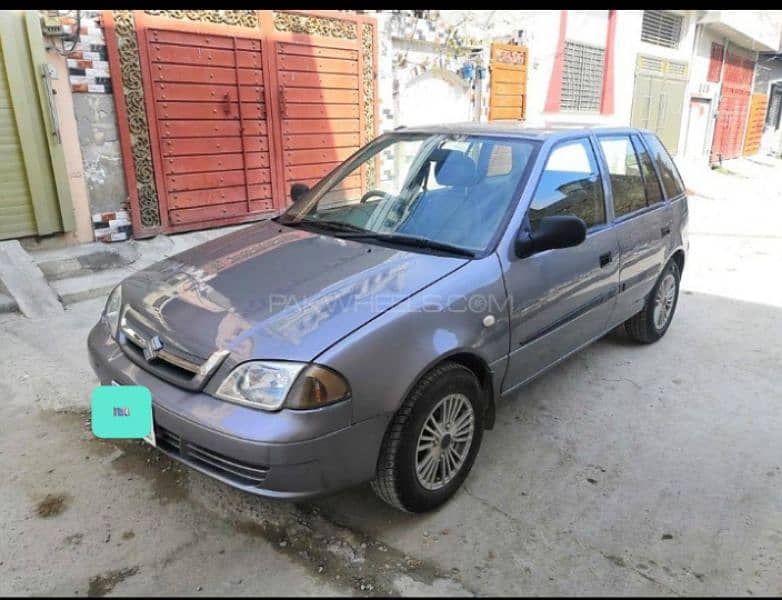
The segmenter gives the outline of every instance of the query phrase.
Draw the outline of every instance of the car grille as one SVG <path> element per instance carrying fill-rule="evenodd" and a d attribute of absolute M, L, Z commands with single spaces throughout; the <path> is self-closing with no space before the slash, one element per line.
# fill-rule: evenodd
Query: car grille
<path fill-rule="evenodd" d="M 231 458 L 188 441 L 184 441 L 180 436 L 156 424 L 155 433 L 158 447 L 167 452 L 179 457 L 185 462 L 199 467 L 207 472 L 244 486 L 260 486 L 265 480 L 270 468 L 263 466 L 250 464 Z"/>
<path fill-rule="evenodd" d="M 153 358 L 146 358 L 144 351 L 150 340 L 156 336 L 154 329 L 143 320 L 130 306 L 126 306 L 121 317 L 119 343 L 127 357 L 140 367 L 173 384 L 192 390 L 200 390 L 228 353 L 224 351 L 217 351 L 208 358 L 199 357 L 166 340 Z"/>

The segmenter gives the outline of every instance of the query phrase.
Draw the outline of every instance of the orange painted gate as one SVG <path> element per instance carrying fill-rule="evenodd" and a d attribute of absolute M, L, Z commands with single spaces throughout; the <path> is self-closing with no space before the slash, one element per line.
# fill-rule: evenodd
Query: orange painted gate
<path fill-rule="evenodd" d="M 727 51 L 723 71 L 723 80 L 717 116 L 714 129 L 714 134 L 710 161 L 715 162 L 721 160 L 735 158 L 741 154 L 744 138 L 745 127 L 750 100 L 754 65 L 752 61 Z"/>
<path fill-rule="evenodd" d="M 257 219 L 285 208 L 289 204 L 288 191 L 292 182 L 314 183 L 376 134 L 376 28 L 374 18 L 326 12 L 268 11 L 148 11 L 106 11 L 103 16 L 112 71 L 121 73 L 122 77 L 112 77 L 135 237 L 210 227 Z M 359 188 L 366 183 L 353 176 L 342 187 Z M 375 176 L 365 169 L 362 180 Z"/>

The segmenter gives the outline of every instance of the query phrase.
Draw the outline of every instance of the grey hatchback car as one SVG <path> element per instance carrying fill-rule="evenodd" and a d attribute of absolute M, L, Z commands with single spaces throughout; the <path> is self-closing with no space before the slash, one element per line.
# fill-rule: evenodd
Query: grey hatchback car
<path fill-rule="evenodd" d="M 384 134 L 366 145 L 311 188 L 302 183 L 291 186 L 292 206 L 277 218 L 220 237 L 135 273 L 116 286 L 87 341 L 91 363 L 101 382 L 147 386 L 153 394 L 154 431 L 148 440 L 167 454 L 197 470 L 247 492 L 282 499 L 303 499 L 369 481 L 380 498 L 405 511 L 420 512 L 435 508 L 452 496 L 469 474 L 485 432 L 493 427 L 496 403 L 559 362 L 622 323 L 631 338 L 646 344 L 663 337 L 674 315 L 687 248 L 688 205 L 683 182 L 670 156 L 654 133 L 635 129 L 534 130 L 511 124 L 468 124 L 403 129 Z"/>

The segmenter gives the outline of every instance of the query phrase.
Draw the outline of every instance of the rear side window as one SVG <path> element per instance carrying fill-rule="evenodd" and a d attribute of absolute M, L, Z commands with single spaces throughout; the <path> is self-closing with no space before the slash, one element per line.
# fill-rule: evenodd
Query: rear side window
<path fill-rule="evenodd" d="M 633 134 L 632 139 L 640 162 L 642 174 L 644 179 L 644 185 L 646 193 L 647 204 L 651 205 L 663 200 L 662 190 L 650 156 L 638 137 Z"/>
<path fill-rule="evenodd" d="M 668 198 L 673 198 L 684 192 L 684 185 L 675 166 L 669 154 L 655 134 L 644 134 L 645 140 L 649 148 L 653 159 L 658 168 L 667 199 Z"/>
<path fill-rule="evenodd" d="M 647 203 L 645 188 L 639 162 L 629 136 L 600 136 L 599 142 L 608 167 L 613 195 L 613 200 L 615 216 L 620 217 L 624 215 L 646 207 Z"/>
<path fill-rule="evenodd" d="M 601 182 L 593 150 L 587 138 L 557 145 L 552 151 L 547 161 L 528 211 L 531 228 L 534 230 L 542 217 L 556 215 L 573 215 L 582 218 L 589 227 L 605 223 L 605 209 Z"/>

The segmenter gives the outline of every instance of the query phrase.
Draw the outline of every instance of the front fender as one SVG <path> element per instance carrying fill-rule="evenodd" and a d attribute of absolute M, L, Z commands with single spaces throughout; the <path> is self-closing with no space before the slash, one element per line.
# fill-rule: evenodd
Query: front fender
<path fill-rule="evenodd" d="M 499 260 L 495 253 L 478 260 L 474 260 L 369 322 L 319 355 L 315 361 L 333 368 L 343 374 L 350 382 L 353 398 L 353 420 L 358 422 L 383 414 L 393 414 L 423 373 L 441 361 L 456 354 L 469 354 L 483 361 L 491 369 L 496 391 L 504 374 L 509 350 L 509 330 L 508 303 Z M 486 327 L 483 319 L 489 315 L 494 316 L 494 324 Z"/>

